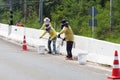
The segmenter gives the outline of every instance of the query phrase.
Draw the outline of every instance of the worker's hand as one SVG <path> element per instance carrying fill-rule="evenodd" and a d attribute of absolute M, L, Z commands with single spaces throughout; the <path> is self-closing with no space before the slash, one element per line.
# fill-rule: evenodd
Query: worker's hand
<path fill-rule="evenodd" d="M 60 38 L 60 34 L 59 33 L 57 37 Z"/>

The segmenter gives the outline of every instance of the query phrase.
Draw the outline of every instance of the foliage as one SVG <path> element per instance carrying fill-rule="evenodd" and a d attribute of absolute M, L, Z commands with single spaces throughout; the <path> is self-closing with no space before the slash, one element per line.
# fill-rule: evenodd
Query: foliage
<path fill-rule="evenodd" d="M 113 0 L 113 12 L 112 21 L 113 19 L 112 28 L 112 32 L 110 29 L 110 0 L 43 0 L 43 18 L 45 17 L 49 17 L 51 20 L 53 27 L 58 31 L 60 31 L 60 21 L 63 19 L 67 19 L 74 32 L 74 34 L 83 36 L 92 37 L 92 28 L 93 27 L 89 26 L 89 21 L 92 17 L 89 15 L 88 10 L 93 6 L 98 10 L 98 14 L 94 17 L 97 21 L 97 26 L 94 27 L 94 38 L 119 43 L 120 40 L 119 35 L 120 37 L 119 31 L 120 33 L 120 13 L 119 15 L 120 9 L 120 0 Z M 26 0 L 27 2 L 26 14 L 24 10 L 25 9 L 24 4 L 25 4 L 24 0 L 13 0 L 13 20 L 14 24 L 15 24 L 17 20 L 21 20 L 23 22 L 25 26 L 33 28 L 37 28 L 37 29 L 41 27 L 41 24 L 39 24 L 39 1 L 42 1 L 40 0 Z M 1 14 L 0 18 L 0 22 L 9 24 L 9 7 L 0 6 L 0 14 Z M 5 3 L 9 4 L 9 1 L 11 0 L 0 0 L 1 3 Z"/>

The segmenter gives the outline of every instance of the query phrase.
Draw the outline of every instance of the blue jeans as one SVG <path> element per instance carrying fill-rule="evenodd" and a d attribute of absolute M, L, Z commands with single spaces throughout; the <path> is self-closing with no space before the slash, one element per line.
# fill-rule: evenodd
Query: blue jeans
<path fill-rule="evenodd" d="M 57 53 L 56 52 L 56 38 L 57 40 L 56 36 L 55 39 L 54 37 L 51 41 L 49 37 L 48 42 L 48 46 L 49 52 L 52 52 L 51 48 L 51 44 L 53 41 L 53 52 Z"/>

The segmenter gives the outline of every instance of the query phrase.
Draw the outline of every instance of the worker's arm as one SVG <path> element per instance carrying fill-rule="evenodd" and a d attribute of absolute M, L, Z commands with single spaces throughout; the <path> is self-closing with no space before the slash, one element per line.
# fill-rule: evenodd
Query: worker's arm
<path fill-rule="evenodd" d="M 45 29 L 45 25 L 44 23 L 40 29 L 43 30 Z"/>
<path fill-rule="evenodd" d="M 65 33 L 67 28 L 65 26 L 60 32 L 59 34 L 61 34 Z"/>
<path fill-rule="evenodd" d="M 40 37 L 41 38 L 46 34 L 46 30 Z"/>

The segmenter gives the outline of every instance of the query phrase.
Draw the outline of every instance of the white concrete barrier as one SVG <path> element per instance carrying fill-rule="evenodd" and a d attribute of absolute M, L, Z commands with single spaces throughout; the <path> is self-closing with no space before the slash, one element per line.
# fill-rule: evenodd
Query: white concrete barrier
<path fill-rule="evenodd" d="M 3 24 L 0 23 L 0 35 L 6 37 L 8 36 L 8 31 L 9 25 Z"/>
<path fill-rule="evenodd" d="M 73 48 L 73 56 L 77 56 L 80 53 L 88 53 L 87 58 L 87 60 L 98 63 L 106 64 L 111 65 L 113 65 L 113 61 L 114 55 L 115 50 L 117 50 L 119 55 L 120 51 L 120 44 L 117 44 L 104 41 L 91 38 L 80 36 L 75 35 L 75 48 Z M 23 41 L 23 36 L 26 35 L 26 40 L 28 45 L 31 45 L 37 47 L 40 45 L 45 45 L 47 49 L 47 39 L 49 35 L 48 34 L 43 37 L 45 38 L 39 39 L 40 36 L 43 32 L 43 30 L 29 28 L 23 27 L 11 26 L 11 28 L 8 27 L 10 27 L 10 26 L 6 24 L 0 24 L 0 35 L 11 39 L 16 41 L 21 42 Z M 66 47 L 65 43 L 66 45 L 65 41 L 63 46 L 60 46 L 60 52 L 64 54 L 66 54 Z M 58 39 L 57 40 L 57 46 L 61 45 L 60 44 L 60 41 L 62 40 Z M 9 35 L 8 36 L 9 30 L 10 28 L 11 30 L 11 34 Z"/>
<path fill-rule="evenodd" d="M 119 54 L 120 50 L 120 44 L 117 44 L 104 41 L 90 38 L 79 36 L 77 36 L 76 42 L 78 42 L 80 43 L 77 43 L 76 48 L 78 48 L 78 47 L 83 50 L 86 51 L 88 51 L 89 55 L 88 53 L 88 60 L 95 62 L 98 62 L 99 63 L 112 65 L 113 63 L 114 54 L 115 50 L 117 50 Z"/>

